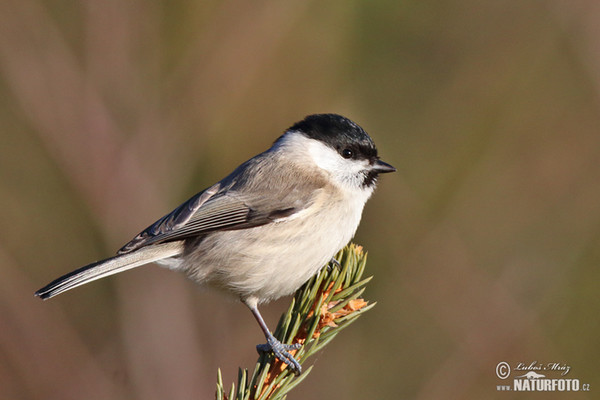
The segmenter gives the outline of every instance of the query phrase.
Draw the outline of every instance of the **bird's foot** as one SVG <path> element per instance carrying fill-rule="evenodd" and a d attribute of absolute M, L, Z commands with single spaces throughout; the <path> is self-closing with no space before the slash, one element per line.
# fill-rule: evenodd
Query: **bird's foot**
<path fill-rule="evenodd" d="M 300 375 L 302 371 L 300 363 L 288 352 L 292 350 L 297 350 L 301 347 L 301 343 L 291 344 L 283 344 L 273 336 L 271 335 L 267 337 L 267 344 L 260 344 L 256 346 L 258 353 L 265 353 L 272 352 L 278 359 L 286 364 L 293 371 L 296 376 Z"/>
<path fill-rule="evenodd" d="M 339 268 L 337 269 L 340 270 L 342 269 L 340 262 L 334 257 L 332 257 L 330 261 L 327 265 L 327 267 L 328 271 L 332 271 L 333 267 Z"/>

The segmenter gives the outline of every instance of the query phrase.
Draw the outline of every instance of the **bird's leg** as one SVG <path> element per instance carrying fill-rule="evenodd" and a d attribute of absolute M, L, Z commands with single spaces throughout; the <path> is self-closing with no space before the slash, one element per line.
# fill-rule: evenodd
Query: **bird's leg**
<path fill-rule="evenodd" d="M 280 360 L 285 363 L 288 367 L 292 369 L 296 376 L 300 375 L 302 371 L 301 365 L 299 363 L 289 352 L 291 350 L 297 350 L 301 347 L 301 343 L 291 344 L 284 344 L 282 343 L 272 335 L 262 317 L 255 303 L 256 302 L 243 301 L 249 308 L 257 321 L 265 336 L 267 341 L 267 344 L 260 344 L 256 346 L 258 352 L 261 353 L 271 352 Z"/>

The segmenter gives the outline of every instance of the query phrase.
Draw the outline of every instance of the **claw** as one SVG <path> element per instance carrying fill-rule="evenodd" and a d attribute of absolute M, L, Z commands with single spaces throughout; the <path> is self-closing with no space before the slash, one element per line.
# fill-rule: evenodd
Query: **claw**
<path fill-rule="evenodd" d="M 333 256 L 327 266 L 328 271 L 331 271 L 333 269 L 333 265 L 334 266 L 340 270 L 342 269 L 340 262 L 334 257 Z"/>
<path fill-rule="evenodd" d="M 301 347 L 301 343 L 291 344 L 283 344 L 273 336 L 271 335 L 267 337 L 267 343 L 258 345 L 256 346 L 258 353 L 265 353 L 272 352 L 278 359 L 286 364 L 294 373 L 298 377 L 302 371 L 301 364 L 288 352 L 292 350 L 297 350 Z"/>
<path fill-rule="evenodd" d="M 250 299 L 243 299 L 244 303 L 248 306 L 256 319 L 267 340 L 266 344 L 257 345 L 256 348 L 259 353 L 273 353 L 278 359 L 286 364 L 295 374 L 297 376 L 301 374 L 302 369 L 299 363 L 289 351 L 300 349 L 301 345 L 300 343 L 292 344 L 283 344 L 277 339 L 273 335 L 268 328 L 256 306 L 257 300 L 252 298 Z"/>

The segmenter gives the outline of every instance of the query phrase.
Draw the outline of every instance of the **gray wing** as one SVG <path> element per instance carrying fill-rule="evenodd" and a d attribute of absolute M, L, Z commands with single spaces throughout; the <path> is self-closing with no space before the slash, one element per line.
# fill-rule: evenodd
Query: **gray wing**
<path fill-rule="evenodd" d="M 301 191 L 295 187 L 282 191 L 280 196 L 269 197 L 269 193 L 253 191 L 249 194 L 242 195 L 234 190 L 227 190 L 221 187 L 221 182 L 194 196 L 171 212 L 163 217 L 147 228 L 119 250 L 118 254 L 127 253 L 151 244 L 184 239 L 201 235 L 214 231 L 223 230 L 243 229 L 263 225 L 289 217 L 312 204 L 320 188 L 309 188 L 303 187 Z"/>

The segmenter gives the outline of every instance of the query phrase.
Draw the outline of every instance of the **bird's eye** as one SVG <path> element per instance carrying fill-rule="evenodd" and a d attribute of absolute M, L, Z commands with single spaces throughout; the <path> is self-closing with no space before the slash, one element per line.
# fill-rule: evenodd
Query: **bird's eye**
<path fill-rule="evenodd" d="M 350 149 L 347 148 L 342 151 L 342 157 L 346 159 L 348 159 L 352 157 L 354 153 L 352 153 L 354 152 Z"/>

